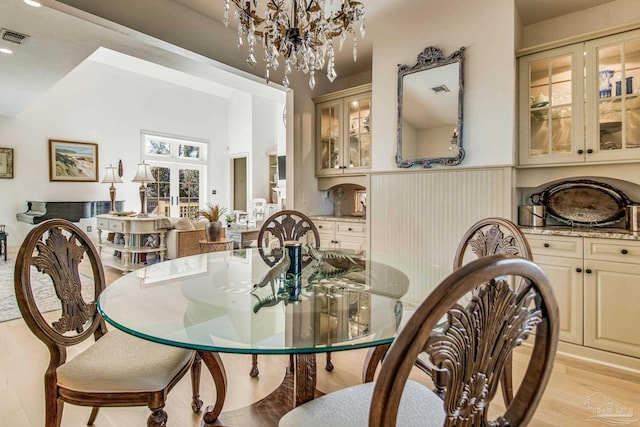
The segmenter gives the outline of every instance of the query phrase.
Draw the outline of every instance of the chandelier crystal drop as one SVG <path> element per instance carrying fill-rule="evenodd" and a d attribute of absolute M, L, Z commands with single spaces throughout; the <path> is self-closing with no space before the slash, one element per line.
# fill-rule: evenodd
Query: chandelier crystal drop
<path fill-rule="evenodd" d="M 264 18 L 258 15 L 258 0 L 225 0 L 223 23 L 228 26 L 230 21 L 229 14 L 231 1 L 235 6 L 234 18 L 238 23 L 238 49 L 246 42 L 248 49 L 247 63 L 252 67 L 257 63 L 253 49 L 258 41 L 264 47 L 265 79 L 269 82 L 270 70 L 277 70 L 282 60 L 285 64 L 283 85 L 288 88 L 290 75 L 293 69 L 310 75 L 309 85 L 312 90 L 315 86 L 315 72 L 326 68 L 327 77 L 332 83 L 337 76 L 335 69 L 335 56 L 333 39 L 338 37 L 340 51 L 347 38 L 347 33 L 353 34 L 353 60 L 357 60 L 356 24 L 360 21 L 359 32 L 363 38 L 365 34 L 364 16 L 365 12 L 362 2 L 352 0 L 340 0 L 340 8 L 328 14 L 325 10 L 325 0 L 266 0 L 266 10 Z"/>

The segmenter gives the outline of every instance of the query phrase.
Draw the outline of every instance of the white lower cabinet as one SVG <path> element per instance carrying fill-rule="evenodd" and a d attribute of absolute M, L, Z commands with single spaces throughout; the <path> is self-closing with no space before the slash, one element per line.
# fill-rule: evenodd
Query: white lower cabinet
<path fill-rule="evenodd" d="M 583 239 L 574 237 L 539 236 L 527 235 L 528 240 L 534 255 L 534 261 L 540 265 L 548 276 L 559 306 L 560 321 L 559 330 L 560 340 L 576 344 L 583 345 L 583 324 L 584 302 L 583 293 Z"/>
<path fill-rule="evenodd" d="M 550 257 L 551 256 L 534 255 L 534 259 L 543 269 L 548 276 L 556 298 L 558 303 L 560 316 L 559 334 L 560 340 L 581 345 L 583 344 L 583 316 L 584 308 L 583 289 L 582 259 Z"/>
<path fill-rule="evenodd" d="M 640 241 L 576 237 L 527 235 L 536 261 L 548 275 L 558 301 L 560 310 L 560 340 L 589 347 L 640 358 L 640 331 L 637 320 L 638 307 L 640 306 Z"/>
<path fill-rule="evenodd" d="M 333 249 L 344 249 L 358 251 L 364 251 L 366 248 L 366 223 L 362 221 L 355 222 L 351 221 L 329 220 L 323 219 L 324 220 L 312 219 L 317 228 L 320 236 L 320 244 L 322 248 Z"/>

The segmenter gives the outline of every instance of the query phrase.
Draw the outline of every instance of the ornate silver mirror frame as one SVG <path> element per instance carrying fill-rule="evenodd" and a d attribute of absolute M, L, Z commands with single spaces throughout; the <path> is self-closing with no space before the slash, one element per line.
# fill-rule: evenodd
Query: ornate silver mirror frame
<path fill-rule="evenodd" d="M 445 58 L 441 49 L 431 46 L 426 48 L 418 55 L 416 64 L 412 66 L 400 64 L 398 68 L 398 91 L 397 144 L 396 163 L 398 168 L 408 168 L 421 163 L 425 169 L 435 164 L 441 164 L 449 166 L 460 165 L 465 154 L 462 144 L 463 138 L 463 71 L 464 47 Z M 411 133 L 424 135 L 421 140 L 447 147 L 445 151 L 451 151 L 451 156 L 442 155 L 442 148 L 436 148 L 434 152 L 440 151 L 440 155 L 429 156 L 420 154 L 421 149 L 409 149 L 406 145 L 403 152 L 403 125 L 407 125 L 410 115 L 418 116 L 414 121 L 419 121 L 419 133 L 412 127 Z M 445 104 L 443 96 L 440 106 L 437 100 L 440 93 L 446 93 L 446 96 L 454 97 L 448 109 Z M 445 83 L 439 84 L 441 78 L 453 79 L 451 85 L 455 86 L 455 73 L 458 77 L 458 87 L 448 87 Z M 444 109 L 451 110 L 449 119 L 442 121 L 439 117 L 444 113 Z M 443 135 L 444 128 L 447 133 L 439 138 L 432 136 L 438 134 Z M 457 105 L 453 105 L 457 93 Z M 420 87 L 422 81 L 427 82 Z M 417 146 L 417 141 L 412 144 Z M 457 107 L 457 119 L 455 109 Z"/>

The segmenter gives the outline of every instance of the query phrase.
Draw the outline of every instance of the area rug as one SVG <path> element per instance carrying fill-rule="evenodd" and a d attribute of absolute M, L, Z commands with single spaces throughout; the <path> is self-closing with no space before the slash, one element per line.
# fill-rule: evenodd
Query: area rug
<path fill-rule="evenodd" d="M 10 258 L 5 262 L 0 260 L 0 322 L 2 322 L 22 317 L 17 305 L 14 287 L 14 273 L 15 259 Z M 38 308 L 42 312 L 58 310 L 62 307 L 55 293 L 55 289 L 49 276 L 38 272 L 33 266 L 32 268 L 31 280 Z M 93 296 L 94 288 L 92 279 L 81 274 L 81 278 L 83 285 L 83 296 L 86 302 L 90 302 L 94 300 Z"/>

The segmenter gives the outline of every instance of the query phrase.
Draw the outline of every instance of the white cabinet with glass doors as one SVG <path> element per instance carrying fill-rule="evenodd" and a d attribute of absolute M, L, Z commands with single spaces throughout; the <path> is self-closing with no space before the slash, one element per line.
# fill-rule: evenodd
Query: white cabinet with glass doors
<path fill-rule="evenodd" d="M 640 31 L 633 31 L 521 57 L 519 61 L 519 161 L 520 165 L 544 165 L 592 162 L 628 161 L 640 159 L 640 98 Z"/>
<path fill-rule="evenodd" d="M 370 168 L 371 152 L 371 85 L 364 85 L 358 87 L 322 96 L 313 100 L 316 104 L 316 176 L 353 174 L 362 174 Z"/>

